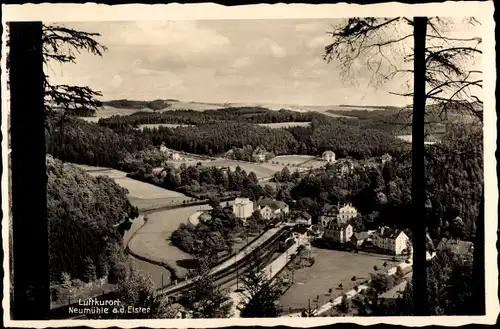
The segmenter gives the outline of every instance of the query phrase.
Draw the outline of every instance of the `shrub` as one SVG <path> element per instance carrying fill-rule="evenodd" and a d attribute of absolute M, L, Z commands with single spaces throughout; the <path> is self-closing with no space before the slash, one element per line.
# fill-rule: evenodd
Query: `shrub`
<path fill-rule="evenodd" d="M 115 284 L 122 280 L 126 277 L 128 273 L 128 269 L 126 265 L 122 263 L 118 263 L 111 267 L 108 277 L 108 282 L 112 284 Z"/>
<path fill-rule="evenodd" d="M 81 288 L 81 287 L 85 286 L 85 284 L 82 280 L 78 279 L 73 279 L 72 282 L 72 287 L 76 288 L 77 289 Z"/>

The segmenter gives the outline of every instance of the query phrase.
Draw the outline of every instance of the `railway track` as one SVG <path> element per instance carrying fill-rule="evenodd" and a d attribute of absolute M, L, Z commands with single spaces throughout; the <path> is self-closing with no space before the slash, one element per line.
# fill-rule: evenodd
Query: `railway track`
<path fill-rule="evenodd" d="M 231 265 L 226 267 L 217 268 L 210 274 L 216 283 L 219 283 L 223 285 L 228 282 L 236 279 L 237 274 L 243 273 L 251 265 L 250 256 L 258 252 L 262 252 L 258 257 L 264 260 L 275 253 L 279 247 L 279 243 L 283 238 L 288 236 L 287 233 L 289 232 L 286 227 L 283 227 L 265 242 L 257 248 L 248 251 L 242 258 Z M 169 287 L 160 291 L 160 293 L 164 294 L 170 297 L 176 297 L 180 295 L 194 284 L 194 279 L 190 279 L 189 281 L 173 287 Z"/>

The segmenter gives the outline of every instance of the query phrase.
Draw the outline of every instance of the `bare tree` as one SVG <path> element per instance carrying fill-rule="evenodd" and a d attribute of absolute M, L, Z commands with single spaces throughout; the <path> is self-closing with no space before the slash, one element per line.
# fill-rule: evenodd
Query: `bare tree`
<path fill-rule="evenodd" d="M 379 84 L 399 78 L 409 77 L 407 81 L 413 80 L 413 86 L 408 86 L 408 92 L 394 92 L 393 94 L 409 97 L 413 95 L 412 152 L 412 204 L 414 219 L 413 236 L 414 246 L 414 270 L 413 274 L 415 315 L 427 315 L 428 309 L 426 274 L 426 243 L 424 151 L 425 123 L 430 123 L 437 118 L 442 119 L 448 117 L 449 113 L 472 116 L 482 122 L 482 102 L 475 93 L 482 88 L 481 71 L 471 68 L 471 62 L 482 53 L 479 47 L 482 40 L 478 37 L 467 38 L 450 36 L 443 32 L 454 23 L 450 19 L 421 17 L 409 18 L 405 17 L 381 18 L 365 17 L 367 18 L 350 18 L 330 31 L 332 43 L 325 47 L 324 59 L 330 62 L 334 60 L 339 62 L 344 77 L 351 77 L 354 70 L 362 67 L 371 73 L 370 84 Z M 472 26 L 480 23 L 474 18 L 467 18 L 464 23 Z M 426 122 L 425 114 L 432 119 Z M 409 44 L 413 39 L 414 47 Z"/>
<path fill-rule="evenodd" d="M 411 46 L 411 42 L 414 37 L 415 22 L 413 18 L 400 17 L 390 18 L 367 18 L 349 18 L 346 22 L 333 27 L 333 31 L 327 33 L 332 36 L 332 43 L 325 47 L 324 59 L 329 62 L 334 60 L 339 62 L 342 75 L 346 78 L 353 78 L 353 71 L 362 68 L 371 73 L 370 85 L 380 85 L 390 80 L 399 79 L 407 82 L 408 92 L 393 92 L 393 94 L 409 97 L 413 96 L 413 91 L 410 85 L 415 69 L 412 65 L 415 60 L 415 48 Z M 449 113 L 471 114 L 482 120 L 482 101 L 476 94 L 482 87 L 481 71 L 472 67 L 476 60 L 482 53 L 479 47 L 482 41 L 480 37 L 465 38 L 449 36 L 446 29 L 452 29 L 455 22 L 451 19 L 435 17 L 427 18 L 425 38 L 425 64 L 426 98 L 436 111 L 432 112 L 443 118 Z M 473 26 L 482 24 L 472 17 L 467 17 L 462 23 L 469 26 Z"/>

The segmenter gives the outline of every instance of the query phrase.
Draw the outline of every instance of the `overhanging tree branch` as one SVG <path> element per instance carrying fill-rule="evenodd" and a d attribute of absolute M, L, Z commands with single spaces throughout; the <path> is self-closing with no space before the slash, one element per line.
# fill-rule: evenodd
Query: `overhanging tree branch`
<path fill-rule="evenodd" d="M 42 30 L 43 58 L 45 69 L 49 68 L 51 62 L 66 63 L 76 63 L 76 56 L 84 50 L 94 55 L 101 56 L 108 49 L 94 39 L 101 35 L 97 33 L 91 33 L 70 29 L 65 27 L 44 25 Z M 46 111 L 51 112 L 59 110 L 63 110 L 64 114 L 73 115 L 93 115 L 102 104 L 96 98 L 103 95 L 99 92 L 94 90 L 87 86 L 57 85 L 50 83 L 48 76 L 46 74 L 44 79 L 45 99 L 45 107 Z"/>

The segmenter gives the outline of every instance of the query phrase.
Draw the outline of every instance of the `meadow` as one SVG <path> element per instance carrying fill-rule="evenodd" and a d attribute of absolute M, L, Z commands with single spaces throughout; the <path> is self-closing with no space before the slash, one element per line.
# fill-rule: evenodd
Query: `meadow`
<path fill-rule="evenodd" d="M 254 172 L 259 179 L 265 178 L 274 175 L 275 172 L 282 170 L 285 166 L 276 164 L 266 163 L 255 163 L 223 159 L 219 159 L 211 161 L 204 162 L 203 161 L 201 165 L 211 167 L 211 166 L 222 167 L 230 167 L 233 171 L 238 166 L 247 172 Z M 294 170 L 291 166 L 289 170 Z"/>
<path fill-rule="evenodd" d="M 141 211 L 155 209 L 168 206 L 175 206 L 192 199 L 192 198 L 180 193 L 170 190 L 165 189 L 127 177 L 125 172 L 114 169 L 99 167 L 95 167 L 84 165 L 76 165 L 94 177 L 103 175 L 112 178 L 118 184 L 129 191 L 127 196 L 132 204 L 140 209 Z"/>
<path fill-rule="evenodd" d="M 400 262 L 393 262 L 391 256 L 362 253 L 357 253 L 323 249 L 312 247 L 311 256 L 315 258 L 314 264 L 310 267 L 305 267 L 294 270 L 294 282 L 290 288 L 282 296 L 279 301 L 281 305 L 284 309 L 293 308 L 291 309 L 307 308 L 309 298 L 311 301 L 311 307 L 320 306 L 350 290 L 352 290 L 354 286 L 359 285 L 370 278 L 370 273 L 374 273 L 374 266 L 378 266 L 378 271 L 384 271 L 383 265 L 386 261 L 388 269 L 399 264 Z M 330 287 L 332 290 L 331 297 L 329 293 Z M 339 284 L 342 284 L 342 288 L 338 288 Z M 319 295 L 319 302 L 315 301 Z M 355 276 L 355 281 L 350 280 Z"/>
<path fill-rule="evenodd" d="M 133 235 L 128 244 L 128 248 L 131 254 L 139 259 L 146 260 L 154 264 L 166 266 L 179 278 L 186 276 L 188 272 L 190 262 L 192 262 L 192 256 L 182 251 L 171 244 L 170 239 L 171 233 L 178 228 L 181 223 L 187 223 L 188 217 L 201 209 L 210 209 L 209 205 L 203 206 L 194 206 L 155 212 L 151 214 L 147 215 L 147 222 Z"/>
<path fill-rule="evenodd" d="M 312 160 L 316 158 L 317 157 L 306 155 L 283 155 L 281 156 L 277 156 L 269 160 L 270 163 L 276 163 L 280 165 L 294 165 L 298 166 L 302 164 Z"/>

